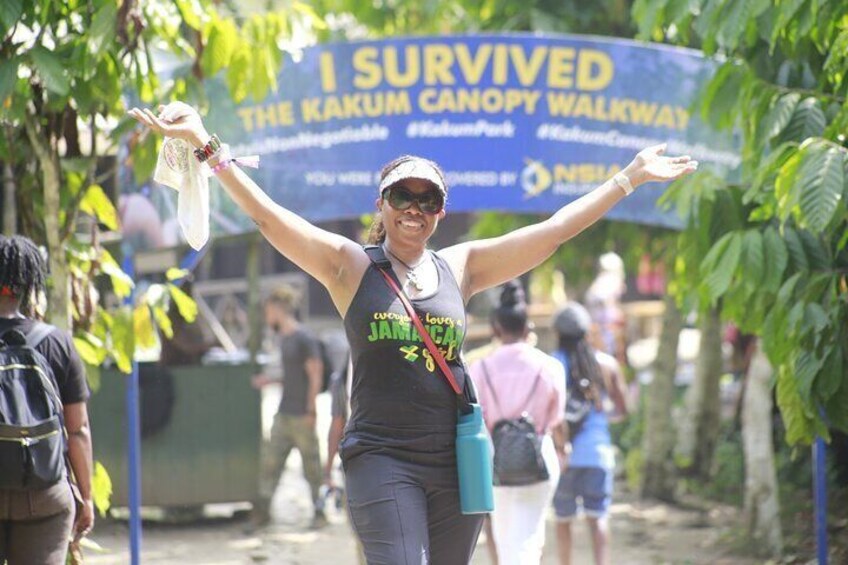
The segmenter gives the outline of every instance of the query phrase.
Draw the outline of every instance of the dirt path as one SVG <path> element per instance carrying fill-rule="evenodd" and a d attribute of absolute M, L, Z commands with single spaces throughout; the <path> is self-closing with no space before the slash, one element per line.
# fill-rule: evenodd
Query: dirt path
<path fill-rule="evenodd" d="M 274 525 L 257 536 L 244 535 L 244 519 L 231 517 L 233 506 L 206 507 L 210 518 L 200 522 L 177 524 L 145 522 L 142 549 L 142 562 L 146 564 L 179 565 L 193 564 L 214 565 L 240 565 L 254 563 L 281 565 L 356 564 L 355 544 L 342 512 L 329 512 L 330 526 L 318 531 L 307 530 L 310 514 L 307 486 L 300 473 L 299 458 L 293 455 L 273 505 Z M 731 509 L 718 509 L 707 515 L 699 512 L 637 501 L 626 493 L 620 493 L 612 508 L 613 563 L 624 565 L 659 564 L 747 564 L 755 561 L 728 555 L 721 542 L 723 534 L 738 521 L 737 512 Z M 88 564 L 96 565 L 124 564 L 129 562 L 127 525 L 124 521 L 99 523 L 94 538 L 108 552 L 101 554 L 87 551 Z M 586 529 L 577 525 L 574 565 L 591 564 L 591 549 Z M 542 564 L 556 565 L 555 523 L 548 519 L 547 542 Z M 485 540 L 481 538 L 473 565 L 488 565 Z"/>

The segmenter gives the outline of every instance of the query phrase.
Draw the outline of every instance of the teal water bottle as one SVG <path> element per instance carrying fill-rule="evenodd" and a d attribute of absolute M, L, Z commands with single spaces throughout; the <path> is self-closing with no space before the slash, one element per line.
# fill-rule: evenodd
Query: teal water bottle
<path fill-rule="evenodd" d="M 467 414 L 460 414 L 457 425 L 456 449 L 461 510 L 463 514 L 477 514 L 490 512 L 494 509 L 492 455 L 490 438 L 484 423 L 481 405 L 472 402 L 472 411 Z"/>

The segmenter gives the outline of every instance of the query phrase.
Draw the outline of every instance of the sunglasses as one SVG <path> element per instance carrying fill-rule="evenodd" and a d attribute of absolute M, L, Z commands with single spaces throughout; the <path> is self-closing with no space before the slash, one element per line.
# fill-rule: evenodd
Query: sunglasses
<path fill-rule="evenodd" d="M 444 199 L 441 193 L 436 190 L 432 190 L 419 194 L 414 193 L 403 185 L 387 187 L 383 192 L 382 197 L 388 202 L 390 206 L 396 210 L 403 211 L 409 209 L 413 204 L 417 204 L 420 211 L 426 214 L 438 214 L 444 207 Z"/>

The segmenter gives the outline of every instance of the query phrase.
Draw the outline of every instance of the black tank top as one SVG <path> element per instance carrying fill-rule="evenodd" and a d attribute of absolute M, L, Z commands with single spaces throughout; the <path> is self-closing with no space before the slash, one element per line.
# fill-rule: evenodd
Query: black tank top
<path fill-rule="evenodd" d="M 395 448 L 411 451 L 453 450 L 453 442 L 444 439 L 453 437 L 457 418 L 457 397 L 427 349 L 399 299 L 383 278 L 373 263 L 366 271 L 345 317 L 344 324 L 351 349 L 353 364 L 351 399 L 351 413 L 342 447 L 342 458 L 346 459 L 363 450 Z M 465 385 L 466 371 L 459 354 L 466 331 L 466 316 L 461 292 L 449 266 L 438 254 L 431 252 L 439 278 L 437 290 L 432 295 L 411 300 L 432 340 L 442 352 L 460 387 Z"/>

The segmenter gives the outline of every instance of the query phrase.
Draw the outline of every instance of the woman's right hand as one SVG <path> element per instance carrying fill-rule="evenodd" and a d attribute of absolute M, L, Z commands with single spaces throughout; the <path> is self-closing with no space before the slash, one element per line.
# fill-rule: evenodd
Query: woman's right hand
<path fill-rule="evenodd" d="M 211 137 L 206 130 L 198 113 L 194 108 L 182 102 L 173 102 L 166 105 L 160 105 L 158 116 L 147 108 L 142 109 L 134 108 L 128 112 L 130 116 L 150 129 L 167 137 L 182 139 L 187 141 L 197 148 L 204 146 Z"/>

